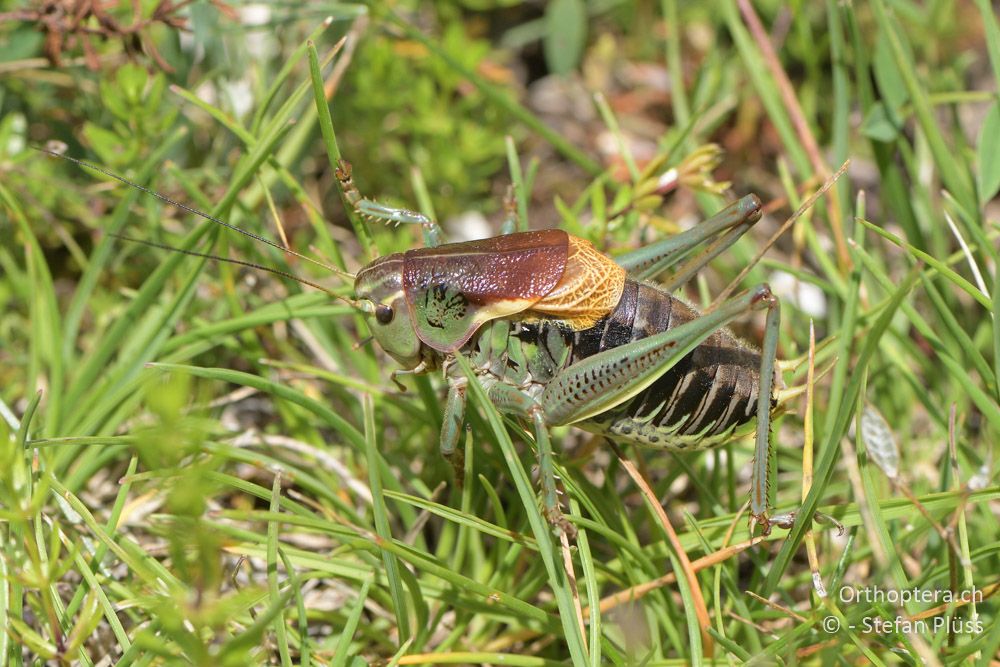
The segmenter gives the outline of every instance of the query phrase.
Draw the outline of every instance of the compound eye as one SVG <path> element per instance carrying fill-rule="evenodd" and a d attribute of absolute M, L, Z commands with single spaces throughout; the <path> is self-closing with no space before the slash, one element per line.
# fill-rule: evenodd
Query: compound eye
<path fill-rule="evenodd" d="M 380 304 L 376 306 L 375 313 L 375 317 L 378 323 L 385 325 L 389 324 L 392 320 L 394 316 L 394 312 L 391 306 Z"/>

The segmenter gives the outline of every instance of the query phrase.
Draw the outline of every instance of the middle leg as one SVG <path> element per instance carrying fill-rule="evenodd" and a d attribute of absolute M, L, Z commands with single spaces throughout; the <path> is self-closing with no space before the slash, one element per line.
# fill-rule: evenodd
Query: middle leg
<path fill-rule="evenodd" d="M 543 511 L 547 520 L 557 531 L 565 534 L 570 538 L 575 537 L 576 529 L 563 515 L 560 506 L 555 478 L 554 459 L 544 410 L 539 402 L 516 387 L 502 382 L 493 382 L 487 388 L 487 393 L 490 400 L 499 411 L 518 415 L 531 419 L 534 430 L 539 469 L 539 482 L 541 487 Z"/>

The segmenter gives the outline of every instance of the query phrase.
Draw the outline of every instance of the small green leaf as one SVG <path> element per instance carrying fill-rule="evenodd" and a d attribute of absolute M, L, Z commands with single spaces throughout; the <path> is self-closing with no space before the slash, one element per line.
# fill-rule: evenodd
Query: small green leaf
<path fill-rule="evenodd" d="M 985 203 L 994 197 L 1000 189 L 1000 103 L 994 102 L 987 114 L 981 129 L 978 141 L 978 187 L 980 195 L 980 202 Z"/>
<path fill-rule="evenodd" d="M 130 106 L 140 106 L 143 96 L 148 79 L 148 72 L 142 67 L 134 63 L 128 63 L 118 70 L 116 77 L 119 88 Z"/>
<path fill-rule="evenodd" d="M 909 101 L 909 95 L 887 39 L 881 36 L 876 43 L 873 64 L 874 74 L 882 100 L 893 110 L 898 110 Z"/>
<path fill-rule="evenodd" d="M 89 594 L 65 642 L 66 646 L 65 655 L 72 655 L 76 653 L 93 632 L 103 619 L 100 606 L 100 597 L 92 590 Z"/>
<path fill-rule="evenodd" d="M 99 157 L 102 164 L 119 164 L 122 155 L 125 151 L 125 144 L 117 134 L 94 123 L 86 120 L 83 130 L 83 134 L 91 148 Z"/>
<path fill-rule="evenodd" d="M 44 38 L 43 33 L 36 28 L 31 23 L 25 22 L 20 29 L 16 29 L 6 33 L 4 47 L 0 56 L 0 62 L 10 62 L 36 56 L 43 47 L 42 43 Z"/>
<path fill-rule="evenodd" d="M 882 102 L 876 102 L 869 110 L 862 124 L 861 129 L 862 133 L 867 137 L 876 141 L 885 142 L 891 142 L 895 140 L 899 133 L 899 127 L 894 121 L 886 107 Z"/>
<path fill-rule="evenodd" d="M 164 131 L 171 126 L 178 110 L 175 105 L 164 104 L 164 96 L 167 85 L 167 79 L 161 72 L 154 76 L 141 102 L 141 112 L 150 125 L 150 129 L 157 133 Z"/>
<path fill-rule="evenodd" d="M 12 617 L 8 619 L 9 627 L 9 631 L 14 638 L 28 649 L 39 657 L 45 659 L 52 659 L 59 653 L 56 646 L 38 633 L 30 626 L 19 618 Z"/>
<path fill-rule="evenodd" d="M 107 110 L 120 120 L 127 121 L 130 119 L 130 115 L 129 106 L 125 97 L 122 93 L 119 86 L 117 86 L 108 79 L 102 79 L 100 83 L 100 92 L 101 100 Z"/>
<path fill-rule="evenodd" d="M 585 5 L 581 0 L 554 0 L 547 8 L 545 16 L 545 26 L 544 53 L 549 70 L 555 74 L 564 75 L 576 68 L 581 58 L 586 40 L 587 25 Z"/>

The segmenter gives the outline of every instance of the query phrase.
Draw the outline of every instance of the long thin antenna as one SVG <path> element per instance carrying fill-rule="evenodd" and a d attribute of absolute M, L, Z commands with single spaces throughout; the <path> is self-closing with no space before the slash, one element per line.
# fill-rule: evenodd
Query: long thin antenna
<path fill-rule="evenodd" d="M 125 235 L 108 232 L 112 237 L 131 242 L 196 257 L 238 265 L 267 272 L 293 280 L 324 292 L 337 299 L 342 301 L 355 308 L 361 310 L 366 310 L 356 302 L 336 293 L 330 289 L 309 280 L 281 270 L 251 262 L 180 248 L 152 241 L 129 237 Z"/>
<path fill-rule="evenodd" d="M 150 195 L 168 204 L 237 232 L 243 235 L 281 251 L 326 269 L 345 279 L 354 280 L 354 275 L 305 255 L 299 253 L 263 237 L 230 224 L 199 210 L 169 198 L 162 194 L 128 179 L 102 167 L 43 147 L 31 146 L 36 150 L 57 158 L 69 161 L 83 167 L 89 168 Z"/>
<path fill-rule="evenodd" d="M 711 312 L 717 308 L 729 295 L 763 256 L 766 252 L 789 227 L 814 205 L 817 200 L 831 188 L 834 184 L 846 171 L 850 163 L 848 158 L 838 170 L 827 179 L 820 188 L 804 201 L 791 217 L 789 217 L 767 241 L 756 255 L 726 287 L 719 293 L 706 311 Z"/>

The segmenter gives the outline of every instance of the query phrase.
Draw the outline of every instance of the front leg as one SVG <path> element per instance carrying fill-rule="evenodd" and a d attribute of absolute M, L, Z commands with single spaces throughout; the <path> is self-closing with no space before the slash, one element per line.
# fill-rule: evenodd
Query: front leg
<path fill-rule="evenodd" d="M 402 223 L 411 224 L 418 224 L 423 226 L 425 245 L 429 247 L 435 247 L 443 243 L 444 235 L 439 225 L 429 217 L 421 213 L 411 210 L 387 206 L 363 197 L 353 181 L 351 164 L 345 160 L 339 160 L 336 172 L 336 178 L 345 198 L 354 209 L 357 214 L 369 220 L 379 221 L 397 225 Z"/>
<path fill-rule="evenodd" d="M 518 207 L 518 202 L 514 188 L 511 184 L 508 188 L 503 201 L 504 218 L 501 225 L 500 235 L 508 235 L 522 230 L 524 223 L 520 218 Z"/>
<path fill-rule="evenodd" d="M 417 366 L 412 369 L 399 369 L 393 370 L 390 374 L 390 380 L 398 387 L 401 392 L 407 392 L 406 388 L 398 378 L 409 375 L 423 375 L 433 370 L 433 366 L 424 359 Z"/>

